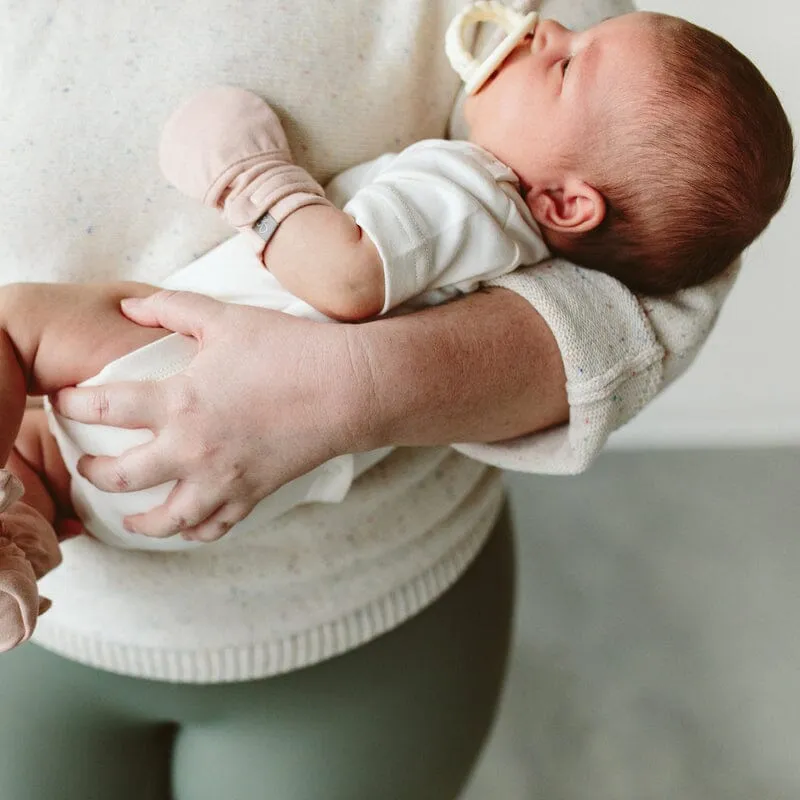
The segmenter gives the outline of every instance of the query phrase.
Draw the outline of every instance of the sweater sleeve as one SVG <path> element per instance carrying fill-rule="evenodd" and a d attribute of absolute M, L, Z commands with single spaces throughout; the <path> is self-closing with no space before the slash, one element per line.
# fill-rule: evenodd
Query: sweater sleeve
<path fill-rule="evenodd" d="M 604 274 L 579 268 L 558 259 L 518 271 L 489 282 L 520 294 L 541 314 L 555 336 L 565 367 L 570 415 L 569 422 L 559 427 L 504 442 L 488 444 L 476 443 L 453 445 L 458 450 L 475 459 L 507 469 L 532 473 L 575 474 L 585 470 L 598 454 L 612 432 L 637 415 L 659 392 L 687 369 L 706 340 L 738 272 L 738 262 L 713 281 L 666 298 L 645 298 L 636 296 L 616 280 Z"/>

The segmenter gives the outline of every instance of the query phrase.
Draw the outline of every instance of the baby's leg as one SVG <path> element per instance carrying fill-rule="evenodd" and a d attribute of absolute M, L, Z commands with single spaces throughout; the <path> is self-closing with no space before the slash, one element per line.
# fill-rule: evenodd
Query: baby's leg
<path fill-rule="evenodd" d="M 42 412 L 28 414 L 25 426 L 21 429 L 27 394 L 47 394 L 82 381 L 100 371 L 108 362 L 166 335 L 167 331 L 139 327 L 125 318 L 119 310 L 120 300 L 127 296 L 144 297 L 157 290 L 153 287 L 134 283 L 109 284 L 13 284 L 0 288 L 0 469 L 0 506 L 0 653 L 30 638 L 38 615 L 50 603 L 39 598 L 37 580 L 60 563 L 61 557 L 53 522 L 69 515 L 69 479 Z M 19 499 L 17 478 L 25 485 L 25 499 Z"/>
<path fill-rule="evenodd" d="M 114 359 L 166 335 L 167 331 L 140 327 L 123 316 L 119 308 L 119 301 L 126 296 L 144 297 L 158 289 L 134 282 L 108 284 L 12 284 L 0 288 L 0 468 L 5 463 L 12 449 L 25 407 L 26 395 L 51 393 L 89 378 Z"/>
<path fill-rule="evenodd" d="M 25 372 L 21 363 L 15 343 L 5 330 L 0 330 L 0 468 L 6 463 L 21 423 L 26 403 L 26 387 Z"/>
<path fill-rule="evenodd" d="M 25 488 L 24 502 L 38 511 L 47 521 L 55 526 L 57 522 L 74 516 L 70 495 L 70 477 L 55 440 L 49 430 L 44 409 L 30 409 L 25 412 L 23 422 L 6 468 L 19 477 Z"/>
<path fill-rule="evenodd" d="M 13 344 L 19 366 L 23 371 L 26 393 L 34 395 L 48 394 L 83 381 L 97 373 L 109 362 L 168 334 L 162 329 L 140 327 L 126 318 L 120 311 L 119 302 L 126 297 L 144 297 L 158 291 L 158 287 L 132 282 L 89 284 L 13 284 L 0 288 L 0 329 Z M 2 364 L 3 375 L 7 365 Z"/>
<path fill-rule="evenodd" d="M 14 284 L 0 288 L 0 467 L 6 466 L 0 480 L 0 652 L 11 649 L 31 636 L 38 616 L 50 603 L 39 598 L 37 580 L 60 563 L 60 552 L 53 522 L 69 513 L 69 479 L 42 412 L 29 414 L 21 431 L 27 394 L 46 394 L 85 380 L 100 371 L 107 363 L 165 335 L 166 331 L 139 327 L 120 314 L 119 301 L 126 296 L 146 296 L 157 289 L 136 283 L 112 284 Z M 17 478 L 24 483 L 25 499 L 18 499 Z"/>

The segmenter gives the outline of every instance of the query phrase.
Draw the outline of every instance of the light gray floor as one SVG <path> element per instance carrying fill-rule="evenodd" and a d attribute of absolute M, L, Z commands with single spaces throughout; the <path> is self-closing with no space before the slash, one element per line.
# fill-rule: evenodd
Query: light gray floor
<path fill-rule="evenodd" d="M 608 454 L 587 474 L 574 479 L 508 476 L 519 544 L 520 579 L 516 650 L 501 716 L 487 753 L 464 800 L 797 800 L 800 796 L 800 449 L 749 452 Z"/>

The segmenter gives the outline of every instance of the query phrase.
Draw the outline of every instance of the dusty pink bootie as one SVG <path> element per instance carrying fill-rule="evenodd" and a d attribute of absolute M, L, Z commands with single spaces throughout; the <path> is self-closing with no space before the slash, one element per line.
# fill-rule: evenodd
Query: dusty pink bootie
<path fill-rule="evenodd" d="M 282 220 L 298 209 L 311 204 L 329 204 L 321 187 L 305 170 L 294 163 L 281 123 L 267 103 L 253 93 L 233 87 L 215 87 L 200 92 L 175 111 L 165 125 L 160 144 L 160 166 L 165 177 L 183 193 L 221 211 L 227 221 L 250 237 L 260 257 L 269 238 Z"/>
<path fill-rule="evenodd" d="M 0 653 L 9 650 L 30 638 L 34 630 L 37 617 L 50 607 L 50 601 L 39 596 L 37 580 L 60 563 L 61 553 L 52 527 L 39 512 L 19 500 L 23 492 L 20 480 L 5 470 L 0 470 Z"/>

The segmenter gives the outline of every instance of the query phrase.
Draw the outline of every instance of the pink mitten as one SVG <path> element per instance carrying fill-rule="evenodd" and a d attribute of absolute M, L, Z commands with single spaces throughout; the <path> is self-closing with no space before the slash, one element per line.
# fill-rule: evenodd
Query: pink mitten
<path fill-rule="evenodd" d="M 302 168 L 294 164 L 285 134 L 277 116 L 263 100 L 251 92 L 231 87 L 217 87 L 201 91 L 173 113 L 165 125 L 160 144 L 160 166 L 167 179 L 182 192 L 220 210 L 230 224 L 248 234 L 260 257 L 268 240 L 282 220 L 298 209 L 311 204 L 329 204 L 320 185 Z"/>
<path fill-rule="evenodd" d="M 0 652 L 4 652 L 29 639 L 35 627 L 37 616 L 48 609 L 51 601 L 39 597 L 37 580 L 60 563 L 61 555 L 53 528 L 40 513 L 18 499 L 22 494 L 22 486 L 17 478 L 5 470 L 0 470 Z"/>

